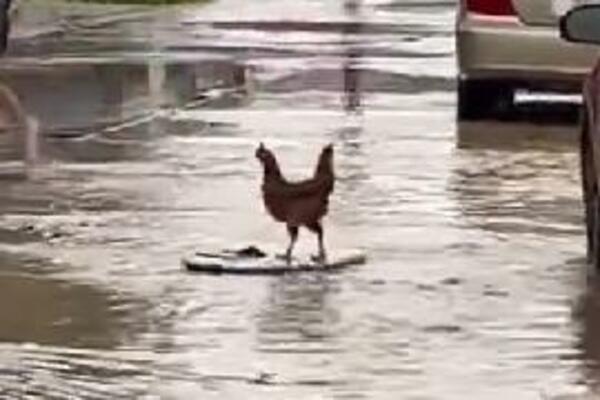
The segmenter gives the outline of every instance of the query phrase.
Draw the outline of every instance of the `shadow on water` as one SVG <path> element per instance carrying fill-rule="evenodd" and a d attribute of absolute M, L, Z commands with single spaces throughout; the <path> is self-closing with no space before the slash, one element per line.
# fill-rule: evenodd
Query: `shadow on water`
<path fill-rule="evenodd" d="M 580 105 L 575 103 L 539 101 L 535 101 L 522 104 L 508 112 L 497 115 L 494 119 L 472 120 L 457 120 L 457 147 L 462 148 L 491 148 L 512 150 L 537 148 L 541 149 L 562 151 L 573 149 L 578 139 L 579 127 Z"/>
<path fill-rule="evenodd" d="M 131 315 L 118 309 L 118 302 L 110 300 L 110 295 L 91 286 L 74 284 L 70 282 L 63 282 L 45 277 L 3 273 L 0 277 L 0 291 L 4 300 L 0 304 L 0 342 L 23 343 L 33 343 L 41 345 L 64 346 L 79 348 L 103 348 L 112 349 L 125 343 L 128 335 L 132 334 Z M 9 262 L 15 262 L 14 257 L 1 256 L 3 272 Z M 40 261 L 37 268 L 44 263 Z"/>
<path fill-rule="evenodd" d="M 121 360 L 110 355 L 111 351 L 129 345 L 144 324 L 142 307 L 135 306 L 136 302 L 127 302 L 121 295 L 89 285 L 53 278 L 44 272 L 54 271 L 59 267 L 53 261 L 0 252 L 0 362 L 0 398 L 99 398 L 93 396 L 109 396 L 114 389 L 115 378 L 127 376 L 133 381 L 145 375 L 143 363 Z"/>
<path fill-rule="evenodd" d="M 573 317 L 577 325 L 577 336 L 578 338 L 577 347 L 581 352 L 581 356 L 584 362 L 582 367 L 585 384 L 591 387 L 593 393 L 600 393 L 600 280 L 598 274 L 589 274 L 583 293 L 579 299 L 573 312 Z"/>

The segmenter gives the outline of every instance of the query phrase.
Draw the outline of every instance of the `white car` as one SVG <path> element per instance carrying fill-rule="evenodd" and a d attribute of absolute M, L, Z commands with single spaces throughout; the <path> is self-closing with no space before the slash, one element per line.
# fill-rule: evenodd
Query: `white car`
<path fill-rule="evenodd" d="M 514 104 L 514 94 L 517 89 L 547 92 L 580 92 L 582 79 L 597 59 L 598 49 L 587 45 L 569 43 L 561 40 L 558 27 L 558 18 L 582 0 L 459 0 L 456 30 L 456 40 L 459 75 L 458 84 L 458 117 L 465 119 L 473 119 L 485 117 L 510 110 Z"/>

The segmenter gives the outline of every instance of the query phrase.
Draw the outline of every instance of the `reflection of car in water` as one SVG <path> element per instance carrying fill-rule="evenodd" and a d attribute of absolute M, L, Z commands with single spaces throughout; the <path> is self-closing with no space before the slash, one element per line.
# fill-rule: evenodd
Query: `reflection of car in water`
<path fill-rule="evenodd" d="M 512 107 L 515 90 L 571 92 L 580 90 L 580 81 L 596 58 L 589 48 L 561 41 L 556 29 L 558 16 L 562 14 L 568 2 L 560 0 L 460 0 L 457 19 L 456 37 L 459 72 L 458 91 L 458 113 L 460 118 L 477 118 L 508 110 Z"/>
<path fill-rule="evenodd" d="M 600 115 L 600 60 L 585 81 L 583 92 L 584 107 L 582 113 L 580 147 L 582 174 L 582 183 L 584 196 L 588 259 L 595 268 L 600 268 L 600 196 L 599 192 L 600 180 L 600 125 L 599 121 Z M 572 10 L 560 20 L 561 36 L 571 42 L 590 43 L 600 45 L 600 5 L 590 5 L 578 7 Z"/>

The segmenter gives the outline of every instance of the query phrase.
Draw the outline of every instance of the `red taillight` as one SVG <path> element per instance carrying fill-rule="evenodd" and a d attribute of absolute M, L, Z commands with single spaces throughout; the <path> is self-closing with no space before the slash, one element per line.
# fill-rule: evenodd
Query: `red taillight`
<path fill-rule="evenodd" d="M 471 12 L 483 14 L 488 15 L 494 15 L 498 16 L 507 15 L 515 15 L 516 13 L 511 0 L 466 0 L 467 10 Z"/>

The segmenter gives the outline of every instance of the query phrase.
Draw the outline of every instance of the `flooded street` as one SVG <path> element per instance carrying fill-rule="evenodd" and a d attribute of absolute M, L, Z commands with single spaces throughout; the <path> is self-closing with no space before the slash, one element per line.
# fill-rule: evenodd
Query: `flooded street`
<path fill-rule="evenodd" d="M 600 283 L 587 279 L 575 124 L 572 120 L 540 125 L 520 122 L 455 122 L 454 1 L 420 0 L 259 0 L 217 0 L 169 8 L 66 6 L 38 1 L 38 8 L 23 6 L 7 56 L 0 65 L 0 300 L 0 399 L 268 399 L 543 400 L 592 399 L 600 395 Z M 297 179 L 312 171 L 322 145 L 335 144 L 337 182 L 325 224 L 328 250 L 363 249 L 368 256 L 368 264 L 334 274 L 294 274 L 278 277 L 207 276 L 186 273 L 180 258 L 198 250 L 252 245 L 283 252 L 288 240 L 285 228 L 265 214 L 260 196 L 261 169 L 253 153 L 261 140 L 274 149 L 285 175 Z M 314 252 L 314 236 L 302 231 L 298 252 Z M 37 121 L 38 129 L 23 129 L 22 120 Z M 17 97 L 23 116 L 9 105 Z"/>

